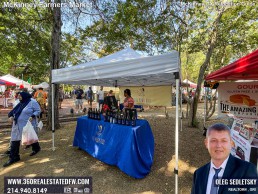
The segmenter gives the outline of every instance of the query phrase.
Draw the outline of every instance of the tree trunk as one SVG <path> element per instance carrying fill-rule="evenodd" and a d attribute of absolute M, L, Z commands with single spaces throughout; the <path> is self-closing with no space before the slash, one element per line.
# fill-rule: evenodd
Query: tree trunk
<path fill-rule="evenodd" d="M 220 22 L 221 18 L 223 14 L 223 10 L 218 16 L 215 21 L 213 31 L 210 37 L 211 37 L 209 43 L 210 41 L 209 47 L 207 52 L 205 61 L 204 62 L 200 68 L 198 80 L 197 86 L 193 100 L 192 109 L 193 107 L 190 118 L 191 119 L 190 124 L 191 122 L 191 126 L 195 127 L 199 124 L 198 123 L 196 116 L 197 112 L 198 104 L 200 93 L 201 85 L 204 79 L 204 75 L 206 70 L 209 66 L 211 57 L 215 46 L 216 46 L 217 40 L 218 26 Z"/>
<path fill-rule="evenodd" d="M 206 120 L 207 120 L 211 117 L 212 117 L 215 111 L 217 99 L 216 97 L 217 95 L 216 96 L 217 92 L 217 88 L 214 96 L 211 96 L 210 106 L 209 110 L 205 116 L 206 116 Z"/>
<path fill-rule="evenodd" d="M 47 129 L 51 131 L 52 125 L 52 76 L 52 69 L 58 69 L 60 66 L 60 52 L 61 32 L 61 9 L 60 7 L 56 7 L 54 8 L 53 9 L 53 26 L 51 44 L 52 47 L 51 52 L 51 59 L 50 72 L 51 70 L 50 77 L 50 85 L 48 99 L 48 110 Z M 54 88 L 54 97 L 55 95 L 54 102 L 54 113 L 55 129 L 56 129 L 60 128 L 58 104 L 59 94 L 58 89 L 59 91 L 59 86 L 57 83 Z M 55 3 L 61 3 L 61 0 L 55 0 Z"/>

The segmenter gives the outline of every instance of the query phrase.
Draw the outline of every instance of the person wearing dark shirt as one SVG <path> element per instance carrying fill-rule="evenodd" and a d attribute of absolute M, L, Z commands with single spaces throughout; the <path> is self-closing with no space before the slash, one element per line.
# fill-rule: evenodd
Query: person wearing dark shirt
<path fill-rule="evenodd" d="M 81 107 L 81 111 L 82 110 L 83 102 L 82 98 L 83 100 L 83 93 L 84 93 L 82 89 L 79 87 L 78 90 L 77 89 L 75 93 L 76 97 L 75 103 L 77 111 L 78 112 Z"/>
<path fill-rule="evenodd" d="M 93 92 L 91 87 L 88 88 L 90 89 L 86 92 L 88 104 L 90 104 L 90 107 L 92 107 L 93 97 Z"/>

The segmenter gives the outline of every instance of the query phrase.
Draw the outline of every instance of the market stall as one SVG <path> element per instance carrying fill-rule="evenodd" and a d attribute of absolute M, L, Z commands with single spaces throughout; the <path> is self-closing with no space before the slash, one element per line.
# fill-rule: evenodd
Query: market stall
<path fill-rule="evenodd" d="M 9 104 L 11 104 L 11 102 L 13 99 L 11 97 L 10 91 L 8 90 L 7 89 L 8 86 L 16 86 L 16 84 L 15 83 L 0 79 L 0 105 L 4 107 L 8 107 Z"/>
<path fill-rule="evenodd" d="M 52 83 L 81 84 L 90 85 L 113 86 L 118 86 L 116 87 L 125 86 L 172 86 L 176 82 L 177 94 L 177 104 L 178 105 L 178 97 L 180 74 L 180 69 L 179 56 L 177 51 L 172 51 L 171 53 L 155 56 L 147 56 L 149 57 L 142 56 L 135 51 L 129 48 L 123 50 L 103 58 L 87 63 L 68 68 L 52 70 Z M 176 159 L 175 172 L 178 171 L 178 131 L 179 111 L 178 106 L 176 107 L 175 151 Z M 177 188 L 177 173 L 176 174 L 176 190 Z M 133 130 L 132 126 L 130 130 Z M 138 168 L 136 165 L 134 168 Z"/>
<path fill-rule="evenodd" d="M 258 101 L 257 103 L 258 95 L 258 50 L 255 51 L 224 67 L 210 74 L 206 77 L 206 81 L 219 81 L 218 92 L 219 96 L 218 101 L 218 112 L 220 116 L 226 116 L 232 120 L 232 126 L 231 128 L 232 134 L 231 134 L 235 144 L 232 149 L 231 153 L 237 157 L 252 162 L 258 166 L 258 130 L 257 132 L 258 124 Z"/>
<path fill-rule="evenodd" d="M 20 87 L 27 88 L 29 91 L 31 88 L 31 84 L 21 79 L 15 77 L 9 74 L 6 75 L 2 76 L 1 75 L 0 79 L 8 82 L 15 83 L 17 87 L 18 86 Z"/>

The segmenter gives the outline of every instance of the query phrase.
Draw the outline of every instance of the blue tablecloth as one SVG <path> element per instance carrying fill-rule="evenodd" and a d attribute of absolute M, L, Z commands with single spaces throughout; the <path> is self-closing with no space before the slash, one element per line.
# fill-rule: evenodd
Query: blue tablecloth
<path fill-rule="evenodd" d="M 136 127 L 114 124 L 102 121 L 89 119 L 85 116 L 82 117 L 78 118 L 76 130 L 74 138 L 73 146 L 79 147 L 87 152 L 94 157 L 108 164 L 118 166 L 122 171 L 131 176 L 135 178 L 144 178 L 150 171 L 153 163 L 154 147 L 154 138 L 148 121 L 144 120 L 136 120 Z"/>

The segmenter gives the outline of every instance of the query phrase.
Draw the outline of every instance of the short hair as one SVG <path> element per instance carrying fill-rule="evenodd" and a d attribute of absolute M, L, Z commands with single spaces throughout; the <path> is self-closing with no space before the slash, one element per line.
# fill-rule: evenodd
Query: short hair
<path fill-rule="evenodd" d="M 131 93 L 130 89 L 126 89 L 125 88 L 124 93 L 129 94 L 127 95 L 131 97 Z"/>
<path fill-rule="evenodd" d="M 230 128 L 226 125 L 222 123 L 217 123 L 212 125 L 207 129 L 206 136 L 207 138 L 209 135 L 210 131 L 214 130 L 215 131 L 226 131 L 230 134 L 229 135 L 231 134 Z"/>

